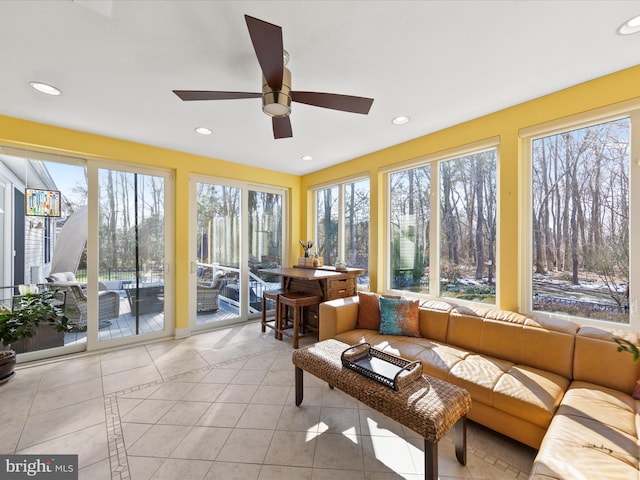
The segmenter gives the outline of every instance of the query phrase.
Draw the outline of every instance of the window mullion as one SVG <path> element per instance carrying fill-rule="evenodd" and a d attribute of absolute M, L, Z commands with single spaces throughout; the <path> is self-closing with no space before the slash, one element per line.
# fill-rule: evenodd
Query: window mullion
<path fill-rule="evenodd" d="M 640 205 L 640 109 L 631 113 L 630 152 L 630 205 Z M 629 323 L 631 328 L 635 331 L 640 330 L 640 276 L 639 255 L 636 248 L 629 248 Z M 636 245 L 637 241 L 640 237 L 640 208 L 630 208 L 629 211 L 629 245 Z"/>
<path fill-rule="evenodd" d="M 342 259 L 343 262 L 346 257 L 345 244 L 345 185 L 342 183 L 338 185 L 338 258 Z"/>
<path fill-rule="evenodd" d="M 430 172 L 430 220 L 429 238 L 430 242 L 429 255 L 429 292 L 432 297 L 440 297 L 440 233 L 441 217 L 439 196 L 440 186 L 439 162 L 432 162 L 429 164 Z"/>

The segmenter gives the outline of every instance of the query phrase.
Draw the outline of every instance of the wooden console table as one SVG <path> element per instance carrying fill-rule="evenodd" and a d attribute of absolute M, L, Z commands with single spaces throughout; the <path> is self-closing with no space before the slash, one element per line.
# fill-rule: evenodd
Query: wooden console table
<path fill-rule="evenodd" d="M 357 283 L 356 279 L 357 275 L 364 273 L 364 270 L 355 268 L 348 268 L 343 271 L 339 271 L 332 267 L 319 267 L 315 268 L 303 267 L 292 267 L 290 268 L 277 268 L 260 270 L 260 272 L 281 277 L 283 290 L 288 291 L 296 291 L 307 292 L 321 297 L 322 301 L 353 296 L 356 295 L 356 291 Z"/>

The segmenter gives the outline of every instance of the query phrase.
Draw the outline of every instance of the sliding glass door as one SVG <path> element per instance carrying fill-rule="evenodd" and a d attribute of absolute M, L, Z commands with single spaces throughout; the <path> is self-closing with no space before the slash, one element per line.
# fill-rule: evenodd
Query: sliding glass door
<path fill-rule="evenodd" d="M 41 325 L 36 328 L 34 336 L 15 343 L 11 346 L 20 356 L 20 361 L 27 361 L 86 349 L 87 338 L 87 317 L 70 305 L 66 300 L 67 287 L 72 284 L 79 289 L 86 287 L 86 254 L 87 226 L 86 222 L 87 184 L 85 160 L 12 147 L 0 146 L 0 301 L 5 309 L 15 311 L 23 308 L 26 292 L 55 291 L 55 305 L 62 307 L 74 327 L 67 333 L 56 332 L 48 326 Z"/>
<path fill-rule="evenodd" d="M 248 190 L 248 205 L 249 209 L 248 228 L 249 232 L 247 238 L 249 252 L 248 261 L 250 292 L 249 317 L 261 315 L 262 303 L 262 294 L 264 290 L 278 287 L 281 278 L 263 274 L 260 270 L 268 268 L 274 268 L 282 266 L 283 250 L 283 195 L 281 191 L 263 189 L 259 190 L 255 187 Z M 267 302 L 266 306 L 269 311 L 274 308 L 273 302 Z"/>
<path fill-rule="evenodd" d="M 217 322 L 229 322 L 240 318 L 240 296 L 241 226 L 242 219 L 241 210 L 241 189 L 237 187 L 205 182 L 196 182 L 196 209 L 197 215 L 195 236 L 197 261 L 195 266 L 196 280 L 196 289 L 192 290 L 196 297 L 197 325 Z"/>
<path fill-rule="evenodd" d="M 269 287 L 268 279 L 264 280 L 261 269 L 281 265 L 282 256 L 283 208 L 283 191 L 232 182 L 225 182 L 205 177 L 193 177 L 192 182 L 192 194 L 195 216 L 192 234 L 192 263 L 193 285 L 191 289 L 195 313 L 192 327 L 201 328 L 208 326 L 236 323 L 260 315 L 261 309 L 262 292 Z"/>
<path fill-rule="evenodd" d="M 167 307 L 167 273 L 165 267 L 167 263 L 165 200 L 167 195 L 164 176 L 141 172 L 99 168 L 97 176 L 99 194 L 98 235 L 98 340 L 102 342 L 146 334 L 162 333 L 168 330 Z"/>

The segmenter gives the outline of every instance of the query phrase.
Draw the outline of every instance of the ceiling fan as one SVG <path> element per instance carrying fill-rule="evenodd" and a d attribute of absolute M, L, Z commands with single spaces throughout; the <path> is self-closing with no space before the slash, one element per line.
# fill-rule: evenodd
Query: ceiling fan
<path fill-rule="evenodd" d="M 292 101 L 325 108 L 355 113 L 368 114 L 373 102 L 371 98 L 318 92 L 296 91 L 291 91 L 291 72 L 285 67 L 282 31 L 281 27 L 250 16 L 244 15 L 254 49 L 263 74 L 263 84 L 262 93 L 244 92 L 210 91 L 174 90 L 172 91 L 184 101 L 241 99 L 262 97 L 263 112 L 272 117 L 274 139 L 292 137 L 292 129 L 289 117 Z"/>

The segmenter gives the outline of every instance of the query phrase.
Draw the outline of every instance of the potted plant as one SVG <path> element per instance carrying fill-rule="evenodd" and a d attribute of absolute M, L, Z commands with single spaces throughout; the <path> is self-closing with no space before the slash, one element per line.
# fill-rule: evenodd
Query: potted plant
<path fill-rule="evenodd" d="M 6 311 L 0 312 L 0 343 L 4 346 L 4 350 L 0 351 L 0 384 L 8 381 L 14 374 L 14 366 L 16 362 L 16 353 L 11 349 L 11 345 L 23 339 L 35 337 L 36 329 L 41 325 L 50 327 L 56 331 L 64 333 L 70 331 L 73 325 L 65 315 L 63 310 L 57 301 L 55 291 L 45 290 L 38 293 L 27 293 L 21 296 L 19 305 L 12 311 Z"/>

